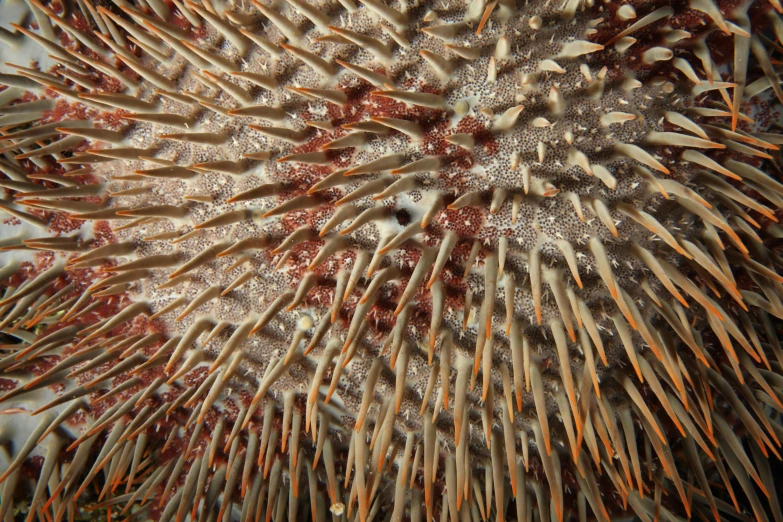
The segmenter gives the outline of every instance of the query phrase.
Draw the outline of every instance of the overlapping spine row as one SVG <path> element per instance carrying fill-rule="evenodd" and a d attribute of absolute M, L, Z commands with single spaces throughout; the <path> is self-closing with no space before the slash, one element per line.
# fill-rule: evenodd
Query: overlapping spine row
<path fill-rule="evenodd" d="M 781 459 L 783 360 L 778 331 L 783 314 L 779 164 L 783 9 L 778 1 L 619 3 L 480 0 L 434 3 L 377 0 L 224 4 L 209 0 L 115 0 L 109 3 L 26 0 L 27 17 L 0 35 L 3 48 L 33 52 L 51 66 L 6 64 L 16 72 L 0 75 L 0 153 L 5 266 L 0 311 L 3 436 L 8 466 L 0 476 L 0 521 L 11 515 L 14 502 L 27 508 L 27 521 L 72 519 L 78 509 L 136 520 L 434 520 L 604 521 L 630 514 L 644 521 L 733 518 L 783 522 L 769 458 Z"/>

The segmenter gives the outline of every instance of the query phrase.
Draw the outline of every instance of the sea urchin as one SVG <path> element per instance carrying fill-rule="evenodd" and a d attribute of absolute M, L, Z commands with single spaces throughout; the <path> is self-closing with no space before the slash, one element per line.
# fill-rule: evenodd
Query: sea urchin
<path fill-rule="evenodd" d="M 214 0 L 3 0 L 0 9 L 17 18 L 0 33 L 3 53 L 35 59 L 28 65 L 6 64 L 0 101 L 3 234 L 0 308 L 3 469 L 0 521 L 23 499 L 28 521 L 73 519 L 78 509 L 133 520 L 423 520 L 605 521 L 630 514 L 642 520 L 783 520 L 768 459 L 783 452 L 783 355 L 777 331 L 783 316 L 783 228 L 776 224 L 783 208 L 779 161 L 783 8 L 778 0 L 443 0 L 261 0 L 222 2 Z"/>

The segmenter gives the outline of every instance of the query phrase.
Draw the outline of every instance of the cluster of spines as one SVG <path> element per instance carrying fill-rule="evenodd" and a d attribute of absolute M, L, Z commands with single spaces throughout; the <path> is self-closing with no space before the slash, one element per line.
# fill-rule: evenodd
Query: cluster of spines
<path fill-rule="evenodd" d="M 708 369 L 692 365 L 675 351 L 667 335 L 651 325 L 617 283 L 604 247 L 596 237 L 587 244 L 595 257 L 595 267 L 621 313 L 612 319 L 639 380 L 649 386 L 672 421 L 683 435 L 687 433 L 713 458 L 717 447 L 746 491 L 757 517 L 761 518 L 751 484 L 741 478 L 750 476 L 765 494 L 772 490 L 766 461 L 756 457 L 780 446 L 774 421 L 768 421 L 752 392 L 743 387 L 745 370 L 765 393 L 758 392 L 758 401 L 781 407 L 768 381 L 775 380 L 774 361 L 768 361 L 753 324 L 753 316 L 739 312 L 739 322 L 745 331 L 744 335 L 729 313 L 671 264 L 639 246 L 635 253 L 679 303 L 669 303 L 647 285 L 643 285 L 656 311 Z M 606 364 L 603 346 L 592 312 L 556 276 L 542 268 L 538 249 L 528 253 L 531 293 L 535 302 L 537 324 L 541 324 L 541 301 L 546 282 L 555 298 L 564 325 L 558 319 L 548 325 L 561 361 L 569 360 L 567 334 L 573 343 L 578 339 L 583 347 L 588 371 L 583 371 L 580 381 L 570 374 L 570 364 L 559 364 L 565 392 L 556 397 L 576 468 L 580 471 L 576 476 L 585 499 L 598 517 L 609 515 L 589 474 L 594 473 L 588 459 L 579 450 L 583 439 L 599 472 L 603 465 L 618 492 L 642 518 L 662 508 L 660 489 L 666 485 L 657 480 L 652 508 L 644 495 L 645 486 L 640 478 L 642 467 L 632 464 L 640 460 L 630 441 L 635 442 L 634 422 L 641 423 L 648 435 L 646 439 L 654 447 L 665 474 L 678 490 L 687 511 L 691 510 L 659 422 L 629 377 L 618 373 L 616 380 L 628 392 L 630 407 L 619 413 L 626 442 L 622 441 L 611 405 L 601 396 L 594 360 L 593 346 Z M 674 236 L 652 215 L 628 206 L 616 209 L 660 237 L 678 253 L 692 261 L 693 267 L 709 287 L 713 278 L 747 312 L 746 303 L 764 311 L 753 315 L 761 320 L 769 344 L 780 365 L 779 349 L 774 351 L 776 337 L 766 313 L 781 317 L 779 290 L 780 278 L 771 267 L 776 263 L 776 253 L 764 247 L 757 233 L 745 223 L 759 229 L 759 224 L 737 203 L 747 206 L 774 221 L 775 213 L 714 175 L 703 173 L 703 184 L 713 190 L 726 192 L 720 203 L 729 207 L 735 215 L 731 223 L 712 210 L 712 204 L 693 191 L 673 180 L 661 179 L 639 167 L 640 175 L 666 197 L 671 196 L 690 213 L 700 217 L 707 231 L 702 244 Z M 488 374 L 495 363 L 492 360 L 492 321 L 497 275 L 503 274 L 505 248 L 501 240 L 498 251 L 484 255 L 485 292 L 479 313 L 479 340 L 473 360 L 459 366 L 454 394 L 455 455 L 446 457 L 444 472 L 447 494 L 443 497 L 443 511 L 452 514 L 453 521 L 465 498 L 472 501 L 482 496 L 472 477 L 466 442 L 460 451 L 460 437 L 468 427 L 462 422 L 470 414 L 465 410 L 465 398 L 483 367 L 482 397 L 488 406 L 481 412 L 490 458 L 486 467 L 485 500 L 469 503 L 487 517 L 492 507 L 492 486 L 495 490 L 496 512 L 506 512 L 506 474 L 510 477 L 514 494 L 526 480 L 521 464 L 511 465 L 516 460 L 516 441 L 509 433 L 517 431 L 512 423 L 503 426 L 503 443 L 492 426 L 494 403 Z M 131 303 L 118 314 L 86 329 L 69 327 L 54 334 L 57 338 L 12 354 L 15 361 L 29 361 L 71 340 L 69 336 L 80 335 L 75 353 L 62 361 L 54 369 L 25 385 L 28 390 L 58 382 L 62 371 L 87 360 L 93 349 L 102 348 L 106 352 L 89 366 L 119 358 L 122 362 L 84 386 L 85 396 L 91 387 L 135 368 L 150 368 L 163 364 L 172 381 L 200 363 L 197 352 L 175 374 L 171 372 L 200 333 L 211 331 L 210 338 L 228 325 L 196 321 L 178 341 L 165 343 L 149 360 L 134 353 L 148 344 L 159 341 L 154 334 L 135 339 L 132 337 L 102 346 L 101 337 L 143 314 L 154 317 L 184 307 L 177 319 L 183 320 L 198 307 L 238 287 L 254 276 L 248 271 L 226 288 L 209 287 L 190 304 L 180 299 L 154 314 L 147 303 Z M 345 367 L 359 348 L 357 340 L 365 327 L 364 315 L 372 306 L 375 294 L 382 286 L 402 276 L 394 267 L 380 268 L 383 256 L 421 233 L 428 223 L 413 223 L 378 247 L 374 254 L 359 257 L 351 271 L 338 276 L 338 288 L 343 296 L 334 298 L 329 321 L 324 317 L 302 353 L 299 346 L 303 338 L 292 344 L 286 356 L 267 368 L 250 408 L 256 408 L 276 379 L 327 337 L 330 324 L 335 321 L 342 301 L 355 290 L 364 273 L 369 282 L 348 328 L 344 345 L 328 344 L 317 370 L 324 374 L 334 357 L 340 357 L 338 366 Z M 234 161 L 225 164 L 199 164 L 185 167 L 147 156 L 148 149 L 91 149 L 82 154 L 63 159 L 60 155 L 86 139 L 111 143 L 122 135 L 82 127 L 78 121 L 36 127 L 3 136 L 14 145 L 10 150 L 23 149 L 17 160 L 33 160 L 48 155 L 61 159 L 61 164 L 89 165 L 90 163 L 118 159 L 158 162 L 158 167 L 137 171 L 126 180 L 148 179 L 191 178 L 208 169 L 237 174 L 243 167 Z M 158 18 L 149 16 L 127 5 L 120 8 L 145 30 L 143 32 L 111 11 L 85 3 L 94 22 L 106 29 L 100 39 L 125 66 L 161 90 L 161 94 L 182 101 L 185 95 L 176 93 L 176 85 L 151 68 L 146 67 L 116 41 L 117 25 L 133 34 L 134 42 L 153 57 L 163 41 L 200 69 L 206 63 L 266 88 L 275 87 L 275 79 L 231 70 L 237 66 L 182 39 L 186 34 Z M 65 68 L 60 77 L 34 70 L 19 70 L 19 77 L 3 77 L 6 84 L 30 90 L 40 85 L 102 111 L 115 108 L 134 111 L 129 119 L 184 127 L 193 122 L 182 116 L 155 113 L 155 105 L 123 94 L 79 94 L 77 89 L 70 89 L 65 78 L 86 89 L 95 88 L 87 81 L 71 73 L 84 74 L 86 65 L 133 88 L 135 81 L 112 66 L 40 38 L 35 33 L 19 28 L 59 58 Z M 774 135 L 752 135 L 737 129 L 737 122 L 745 116 L 739 113 L 739 101 L 742 99 L 744 70 L 734 70 L 734 84 L 722 83 L 707 51 L 703 69 L 714 77 L 707 79 L 708 87 L 719 90 L 729 110 L 695 109 L 695 114 L 702 117 L 732 117 L 731 126 L 698 124 L 676 113 L 668 121 L 694 134 L 652 133 L 646 139 L 651 146 L 685 146 L 691 148 L 726 148 L 764 158 L 764 151 L 777 149 Z M 44 190 L 10 162 L 4 171 L 9 177 L 6 188 L 17 191 L 18 204 L 70 213 L 75 218 L 89 220 L 136 218 L 132 225 L 146 224 L 154 220 L 180 219 L 187 215 L 187 208 L 167 205 L 134 209 L 107 208 L 101 203 L 60 199 L 101 195 L 105 189 L 100 185 L 63 184 L 61 188 Z M 549 417 L 540 367 L 529 361 L 527 338 L 514 331 L 520 327 L 513 319 L 513 306 L 509 306 L 506 334 L 512 342 L 514 383 L 520 410 L 522 382 L 528 391 L 532 390 L 538 420 L 533 425 L 536 447 L 547 449 L 538 455 L 549 485 L 549 500 L 538 481 L 531 486 L 542 514 L 551 503 L 558 519 L 563 517 L 563 480 L 559 452 L 551 452 Z M 154 256 L 111 268 L 115 274 L 91 286 L 92 296 L 103 298 L 123 294 L 131 284 L 151 276 L 153 270 L 179 266 L 169 275 L 174 285 L 180 277 L 221 256 L 242 254 L 252 249 L 274 247 L 274 254 L 284 254 L 297 244 L 310 240 L 316 231 L 298 229 L 278 244 L 269 237 L 242 241 L 236 245 L 216 245 L 182 264 L 176 256 Z M 285 308 L 294 309 L 317 283 L 312 277 L 304 277 L 296 291 L 285 293 L 275 300 L 257 321 L 239 326 L 210 368 L 210 377 L 184 401 L 164 409 L 167 414 L 173 406 L 201 404 L 186 425 L 203 426 L 204 417 L 242 358 L 243 352 L 237 348 L 244 335 L 255 335 Z M 79 318 L 98 308 L 98 302 L 85 306 L 91 294 L 85 293 L 83 298 L 63 298 L 71 292 L 64 289 L 48 294 L 51 283 L 64 273 L 61 265 L 42 273 L 19 289 L 10 289 L 0 304 L 7 307 L 4 326 L 14 323 L 30 328 L 43 318 L 67 310 L 64 320 Z M 305 49 L 286 44 L 278 47 L 247 31 L 236 28 L 230 16 L 228 21 L 202 6 L 190 3 L 177 6 L 190 23 L 200 24 L 201 17 L 241 52 L 253 42 L 269 52 L 283 49 L 300 59 L 317 73 L 332 76 L 336 68 Z M 439 318 L 435 311 L 443 310 L 443 296 L 438 277 L 457 243 L 456 235 L 447 234 L 436 251 L 425 252 L 413 273 L 394 314 L 404 320 L 408 302 L 427 276 L 427 264 L 435 258 L 434 270 L 426 285 L 432 294 L 433 326 L 427 356 L 431 363 L 439 335 Z M 747 455 L 719 415 L 712 416 L 703 404 L 700 414 L 683 383 L 705 379 L 732 405 L 759 447 L 750 445 L 760 472 L 755 472 Z M 122 406 L 116 405 L 95 421 L 94 425 L 73 446 L 83 450 L 72 471 L 60 481 L 50 505 L 62 490 L 75 496 L 85 488 L 77 483 L 79 466 L 85 467 L 94 434 L 113 425 L 110 438 L 118 431 L 116 441 L 121 442 L 125 432 L 123 419 L 147 394 L 140 392 Z M 681 158 L 757 189 L 780 208 L 781 187 L 759 170 L 735 161 L 724 166 L 695 150 L 688 149 Z M 129 486 L 141 462 L 145 442 L 138 441 L 146 426 L 139 426 L 125 440 L 136 437 L 134 446 L 102 446 L 103 459 L 99 458 L 87 476 L 93 478 L 105 466 L 110 465 L 106 485 L 116 485 L 130 468 Z M 721 29 L 734 34 L 738 52 L 750 50 L 759 61 L 767 81 L 780 97 L 778 86 L 761 39 L 725 19 L 711 3 L 699 3 L 700 9 L 709 15 Z M 347 62 L 339 64 L 380 89 L 372 94 L 429 108 L 445 108 L 445 100 L 437 94 L 402 92 L 388 88 L 393 84 L 386 77 Z M 438 434 L 429 415 L 423 415 L 424 434 L 416 452 L 423 453 L 424 497 L 429 517 L 434 509 L 432 485 L 439 470 Z M 715 371 L 723 368 L 713 360 L 700 335 L 687 322 L 688 303 L 677 287 L 706 309 L 707 322 L 726 352 L 725 360 L 732 366 L 728 376 Z M 364 466 L 357 466 L 347 510 L 351 510 L 356 502 L 363 519 L 378 505 L 381 497 L 374 496 L 380 483 L 378 474 L 366 476 Z M 441 168 L 437 157 L 425 159 L 406 165 L 398 155 L 339 173 L 342 177 L 391 169 L 393 175 L 432 171 Z M 366 424 L 363 421 L 373 399 L 373 385 L 380 372 L 381 362 L 373 363 L 353 436 L 353 459 L 367 459 Z M 175 508 L 179 520 L 192 505 L 197 505 L 205 484 L 198 485 L 202 479 L 202 460 L 199 456 L 176 495 L 183 502 Z M 421 139 L 423 131 L 414 121 L 380 117 L 355 127 L 358 131 L 382 133 L 390 129 Z M 108 55 L 105 47 L 50 10 L 48 7 L 33 1 L 39 11 L 99 57 Z M 376 194 L 381 199 L 410 189 L 411 177 L 365 184 L 356 195 L 343 198 L 344 205 L 363 195 Z M 351 231 L 382 216 L 382 210 L 355 211 L 347 205 L 319 233 L 321 237 L 333 230 L 342 221 L 354 218 L 345 230 Z M 244 107 L 230 112 L 205 99 L 197 99 L 197 104 L 232 116 L 251 116 L 277 122 L 285 116 L 275 107 Z M 64 252 L 80 251 L 85 248 L 74 238 L 26 240 L 10 247 Z M 89 267 L 91 263 L 133 252 L 133 244 L 108 245 L 80 257 L 72 265 Z M 616 152 L 639 161 L 647 167 L 668 175 L 668 168 L 644 149 L 628 143 L 616 146 Z M 264 218 L 319 206 L 319 200 L 307 194 L 285 201 L 263 215 Z M 402 340 L 405 322 L 398 322 L 398 332 L 388 338 L 393 360 L 404 368 L 413 347 Z M 211 133 L 194 132 L 161 135 L 159 138 L 207 145 L 220 145 L 227 137 Z M 450 361 L 441 358 L 451 345 L 446 337 L 440 343 L 440 357 L 434 366 L 422 406 L 423 413 L 442 371 L 448 376 Z M 246 210 L 233 210 L 194 227 L 193 236 L 197 230 L 235 224 L 254 217 Z M 613 177 L 603 166 L 590 164 L 585 154 L 573 153 L 571 161 L 612 189 Z M 227 80 L 206 71 L 202 79 L 234 97 L 239 103 L 247 103 L 247 91 Z M 390 415 L 391 404 L 381 406 L 388 413 L 377 417 L 370 451 L 375 451 L 375 441 L 393 437 L 394 416 Z M 230 438 L 229 464 L 223 471 L 230 492 L 238 481 L 239 461 L 236 459 L 240 437 L 236 433 Z M 258 132 L 293 143 L 303 143 L 308 138 L 305 132 L 282 127 L 253 127 Z M 377 40 L 340 28 L 330 28 L 335 35 L 383 54 L 386 47 Z M 257 3 L 257 8 L 291 40 L 298 40 L 297 28 L 281 15 Z M 234 196 L 229 203 L 279 195 L 284 187 L 279 184 L 265 185 Z M 296 89 L 302 95 L 338 104 L 345 103 L 345 93 L 335 89 Z M 404 15 L 378 2 L 364 2 L 367 7 L 398 28 L 405 25 Z M 731 266 L 741 266 L 765 295 L 738 289 Z M 400 468 L 395 495 L 405 495 L 408 463 L 416 443 L 406 441 L 403 468 Z M 610 212 L 597 199 L 588 206 L 614 236 L 618 233 Z M 504 401 L 497 400 L 505 408 L 503 419 L 513 419 L 512 389 L 507 367 L 504 373 Z M 604 48 L 587 42 L 576 42 L 563 52 L 564 60 Z M 618 42 L 634 31 L 671 13 L 659 9 L 616 36 Z M 437 73 L 448 73 L 452 66 L 444 57 L 423 51 L 422 57 Z M 580 282 L 577 259 L 572 246 L 563 241 L 559 245 L 577 284 Z M 515 125 L 521 109 L 512 106 L 494 122 L 500 132 Z M 636 352 L 628 327 L 639 331 L 658 361 Z M 527 174 L 533 195 L 554 196 L 558 189 Z M 319 262 L 343 247 L 338 237 L 330 238 L 309 268 L 315 268 Z M 326 163 L 327 157 L 323 152 L 290 155 L 280 161 Z M 39 226 L 47 224 L 39 217 L 10 205 L 2 205 L 13 216 Z M 364 136 L 354 132 L 325 146 L 324 151 L 357 144 Z M 451 208 L 483 204 L 482 195 L 471 192 L 450 203 Z M 718 501 L 712 497 L 703 473 L 695 472 L 703 494 L 716 517 Z M 166 490 L 169 492 L 178 474 L 184 468 L 185 456 L 174 464 L 150 474 L 156 478 L 167 470 L 175 471 Z M 273 478 L 269 481 L 269 492 L 280 487 L 280 461 L 264 465 L 264 476 L 270 466 Z M 293 406 L 293 398 L 286 402 L 283 417 L 301 425 L 301 413 Z M 643 54 L 645 64 L 666 58 L 666 48 L 652 48 Z M 687 61 L 672 63 L 699 86 L 704 85 Z M 631 114 L 609 113 L 602 120 L 607 126 L 630 120 Z M 153 11 L 164 20 L 172 14 L 163 2 L 149 2 Z M 479 33 L 498 3 L 480 7 Z M 304 6 L 293 4 L 317 25 L 325 23 L 318 13 Z M 469 135 L 455 135 L 449 141 L 468 148 L 473 144 Z M 498 209 L 508 196 L 498 189 L 493 193 L 492 207 Z M 743 399 L 748 401 L 757 418 L 743 408 L 732 388 L 742 390 Z M 481 252 L 479 243 L 474 243 L 469 256 L 466 273 Z M 722 230 L 740 253 L 726 249 L 716 229 Z M 341 183 L 338 176 L 325 179 L 314 191 Z M 660 380 L 679 390 L 682 402 L 664 390 Z M 459 28 L 439 27 L 428 32 L 440 37 Z M 690 464 L 698 471 L 695 447 L 686 449 Z M 541 66 L 552 73 L 562 68 L 554 59 Z M 624 472 L 626 483 L 611 462 L 618 455 Z M 573 204 L 581 219 L 585 211 L 578 196 Z M 332 492 L 337 490 L 333 477 L 328 476 L 330 500 L 335 501 Z M 561 102 L 555 89 L 550 94 L 554 111 Z M 463 59 L 471 59 L 469 50 L 450 49 Z M 552 123 L 543 117 L 530 122 L 540 128 Z M 128 194 L 114 194 L 113 197 L 143 193 L 144 187 L 128 189 Z M 297 469 L 297 452 L 291 452 L 289 469 Z M 253 153 L 252 160 L 269 159 L 269 153 Z M 766 264 L 755 261 L 748 256 L 751 248 Z M 246 414 L 240 428 L 248 428 L 252 414 Z M 44 103 L 30 108 L 29 114 L 44 110 Z M 746 354 L 735 351 L 731 339 L 741 345 Z M 188 446 L 194 446 L 200 430 L 197 427 Z M 291 474 L 294 499 L 298 473 Z M 440 387 L 445 408 L 450 395 Z M 58 135 L 66 137 L 48 144 L 43 141 Z M 6 395 L 7 400 L 22 393 L 21 388 Z M 251 454 L 252 429 L 248 437 L 247 455 Z M 401 391 L 395 399 L 395 414 L 401 403 Z M 323 432 L 324 456 L 330 438 Z M 636 474 L 637 492 L 634 492 L 631 470 Z M 748 248 L 740 237 L 741 234 L 752 240 Z M 757 369 L 748 355 L 767 369 Z M 206 202 L 209 196 L 194 197 L 197 202 Z M 219 492 L 212 491 L 211 502 L 216 502 Z M 318 402 L 310 400 L 307 415 Z M 711 442 L 709 444 L 700 435 L 697 425 Z M 14 370 L 22 365 L 6 360 Z M 153 416 L 157 420 L 162 416 L 160 407 Z M 305 425 L 316 433 L 312 420 Z M 246 491 L 247 481 L 243 475 L 242 491 Z M 566 11 L 579 4 L 569 1 Z M 40 142 L 40 149 L 25 149 Z M 288 428 L 283 428 L 282 440 L 285 441 Z M 196 99 L 195 95 L 187 94 L 186 101 Z M 259 492 L 254 478 L 252 490 Z M 517 498 L 519 508 L 527 504 Z M 123 391 L 132 388 L 127 380 Z M 268 506 L 267 520 L 274 509 Z M 720 470 L 720 457 L 714 458 Z M 75 56 L 84 66 L 73 62 Z M 523 441 L 523 451 L 527 449 L 527 441 Z M 695 388 L 699 403 L 702 397 Z M 514 278 L 506 276 L 509 285 Z M 710 394 L 709 386 L 702 393 Z"/>

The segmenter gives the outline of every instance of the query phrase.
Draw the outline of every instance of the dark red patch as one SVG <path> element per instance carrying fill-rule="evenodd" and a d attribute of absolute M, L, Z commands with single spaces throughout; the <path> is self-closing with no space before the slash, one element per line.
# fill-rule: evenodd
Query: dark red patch
<path fill-rule="evenodd" d="M 50 92 L 52 98 L 58 98 L 53 109 L 44 111 L 40 121 L 41 124 L 55 123 L 65 120 L 92 120 L 98 113 L 97 109 L 90 108 L 83 104 L 75 102 L 71 102 L 64 98 L 60 98 L 56 92 Z"/>
<path fill-rule="evenodd" d="M 0 378 L 0 391 L 9 391 L 15 389 L 17 386 L 17 381 L 15 381 L 11 379 L 4 378 Z"/>

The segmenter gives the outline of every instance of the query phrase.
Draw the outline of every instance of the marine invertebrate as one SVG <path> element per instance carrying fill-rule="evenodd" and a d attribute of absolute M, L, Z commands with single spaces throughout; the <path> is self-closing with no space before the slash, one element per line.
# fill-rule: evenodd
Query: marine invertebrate
<path fill-rule="evenodd" d="M 634 513 L 642 519 L 734 516 L 781 517 L 767 457 L 780 452 L 781 370 L 783 359 L 774 322 L 783 317 L 778 219 L 783 187 L 776 179 L 778 101 L 783 101 L 775 66 L 783 29 L 777 1 L 667 3 L 517 2 L 285 2 L 244 5 L 154 0 L 70 5 L 28 0 L 33 16 L 11 41 L 43 49 L 54 64 L 1 75 L 4 210 L 21 235 L 7 239 L 3 250 L 29 258 L 4 270 L 1 331 L 18 340 L 4 345 L 6 415 L 42 419 L 12 449 L 0 511 L 6 512 L 25 462 L 39 456 L 28 516 L 60 518 L 88 499 L 138 519 L 259 519 L 404 518 L 585 520 Z"/>

